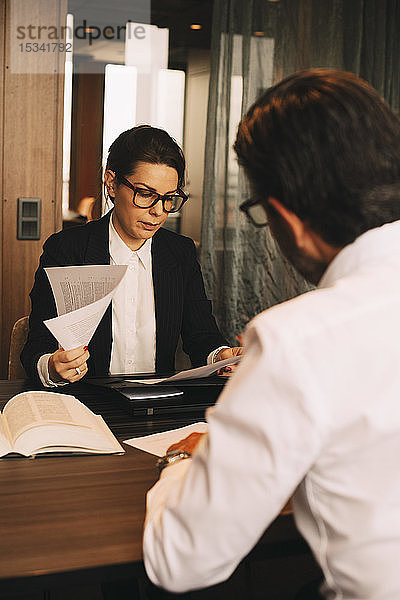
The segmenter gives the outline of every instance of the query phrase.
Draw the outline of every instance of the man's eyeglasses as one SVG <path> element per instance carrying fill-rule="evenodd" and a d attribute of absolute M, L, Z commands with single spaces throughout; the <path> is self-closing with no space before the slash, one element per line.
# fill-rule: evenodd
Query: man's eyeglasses
<path fill-rule="evenodd" d="M 152 191 L 146 188 L 136 186 L 124 177 L 119 175 L 118 178 L 124 185 L 133 191 L 132 203 L 137 207 L 145 209 L 153 207 L 161 200 L 164 212 L 169 213 L 173 213 L 179 211 L 188 199 L 188 197 L 182 190 L 178 189 L 176 193 L 162 195 L 154 191 Z"/>
<path fill-rule="evenodd" d="M 258 200 L 250 199 L 240 205 L 240 210 L 244 212 L 253 225 L 260 228 L 268 225 L 267 215 L 264 207 Z"/>

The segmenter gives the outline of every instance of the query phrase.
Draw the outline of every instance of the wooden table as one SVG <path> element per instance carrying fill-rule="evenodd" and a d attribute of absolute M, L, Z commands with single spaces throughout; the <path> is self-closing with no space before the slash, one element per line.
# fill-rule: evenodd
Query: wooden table
<path fill-rule="evenodd" d="M 146 493 L 157 479 L 154 456 L 125 445 L 125 455 L 46 457 L 34 459 L 8 459 L 0 461 L 0 507 L 1 521 L 0 544 L 0 597 L 44 590 L 64 585 L 83 584 L 144 576 L 141 545 Z M 102 414 L 115 435 L 120 441 L 136 435 L 142 435 L 177 427 L 199 420 L 199 414 L 185 415 L 154 419 L 134 418 L 119 403 L 115 393 L 81 385 L 74 385 L 62 390 L 74 394 L 95 412 Z M 291 515 L 285 515 L 276 521 L 252 554 L 256 560 L 276 556 L 303 554 L 308 551 L 294 527 Z M 26 381 L 0 381 L 0 408 L 12 396 L 28 388 Z"/>

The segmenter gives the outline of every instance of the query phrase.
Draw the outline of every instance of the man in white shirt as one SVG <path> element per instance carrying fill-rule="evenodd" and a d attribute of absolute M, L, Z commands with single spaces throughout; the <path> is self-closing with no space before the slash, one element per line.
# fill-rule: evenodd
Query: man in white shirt
<path fill-rule="evenodd" d="M 251 183 L 254 197 L 241 207 L 259 225 L 268 223 L 284 254 L 318 289 L 263 312 L 246 327 L 244 358 L 213 410 L 208 411 L 209 434 L 190 437 L 173 446 L 164 460 L 160 480 L 148 494 L 144 542 L 144 556 L 147 573 L 155 584 L 177 592 L 209 586 L 227 578 L 258 540 L 289 497 L 293 496 L 295 520 L 326 576 L 321 592 L 326 598 L 349 600 L 399 600 L 400 576 L 397 563 L 400 552 L 400 476 L 397 463 L 400 450 L 400 377 L 399 372 L 400 296 L 400 122 L 374 90 L 352 74 L 325 69 L 297 73 L 270 89 L 256 102 L 240 124 L 235 149 Z"/>

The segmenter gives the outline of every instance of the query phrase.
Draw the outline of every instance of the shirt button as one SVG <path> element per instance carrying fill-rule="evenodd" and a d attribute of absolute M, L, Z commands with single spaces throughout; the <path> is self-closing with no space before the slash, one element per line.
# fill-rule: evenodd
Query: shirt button
<path fill-rule="evenodd" d="M 127 362 L 130 366 L 133 362 L 132 360 L 128 360 Z"/>

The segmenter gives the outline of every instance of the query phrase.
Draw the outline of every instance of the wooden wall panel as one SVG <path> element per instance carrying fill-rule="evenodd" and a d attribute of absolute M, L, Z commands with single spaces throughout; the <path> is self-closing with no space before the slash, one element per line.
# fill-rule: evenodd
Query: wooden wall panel
<path fill-rule="evenodd" d="M 0 196 L 1 200 L 0 213 L 0 238 L 2 241 L 3 233 L 3 179 L 4 150 L 3 139 L 4 107 L 4 89 L 5 67 L 4 63 L 5 57 L 5 3 L 0 1 Z M 3 281 L 2 270 L 0 270 L 0 324 L 1 340 L 4 336 L 2 303 L 3 295 Z M 2 263 L 2 244 L 0 244 L 0 266 Z M 3 351 L 0 347 L 0 364 Z"/>
<path fill-rule="evenodd" d="M 63 104 L 63 76 L 55 73 L 41 74 L 23 74 L 12 72 L 9 52 L 10 20 L 10 0 L 6 4 L 6 27 L 5 74 L 2 94 L 4 117 L 2 140 L 4 161 L 3 170 L 3 185 L 2 282 L 2 331 L 0 377 L 6 377 L 10 333 L 13 323 L 20 317 L 29 313 L 30 307 L 28 295 L 33 283 L 33 277 L 44 240 L 52 233 L 61 228 L 62 178 L 62 126 Z M 42 201 L 41 240 L 36 241 L 17 241 L 17 206 L 19 197 L 39 197 Z M 54 12 L 51 16 L 51 23 L 65 23 L 66 4 L 64 0 L 54 1 Z M 63 56 L 55 52 L 48 60 L 53 60 L 56 70 Z M 36 10 L 42 0 L 34 5 Z"/>
<path fill-rule="evenodd" d="M 70 209 L 76 210 L 79 202 L 84 196 L 90 196 L 99 199 L 101 195 L 101 181 L 102 177 L 101 164 L 103 137 L 103 108 L 104 86 L 104 73 L 75 73 L 73 80 L 73 92 L 71 146 L 71 155 L 75 158 L 71 164 L 70 189 L 70 198 L 69 205 Z"/>

